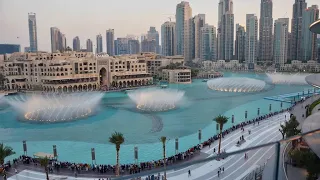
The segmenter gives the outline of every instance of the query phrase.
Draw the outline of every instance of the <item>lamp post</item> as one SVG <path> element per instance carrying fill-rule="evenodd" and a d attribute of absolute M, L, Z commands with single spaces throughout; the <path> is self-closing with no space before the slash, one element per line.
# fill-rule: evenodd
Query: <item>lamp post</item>
<path fill-rule="evenodd" d="M 91 154 L 92 160 L 92 164 L 96 164 L 95 152 L 95 148 L 91 148 Z"/>
<path fill-rule="evenodd" d="M 247 111 L 245 111 L 245 119 L 247 122 Z"/>
<path fill-rule="evenodd" d="M 175 141 L 175 150 L 176 154 L 178 154 L 179 144 L 178 138 L 176 138 Z"/>
<path fill-rule="evenodd" d="M 136 145 L 134 148 L 134 158 L 137 165 L 138 165 L 138 148 Z"/>
<path fill-rule="evenodd" d="M 25 139 L 23 142 L 23 147 L 24 155 L 27 155 L 27 145 Z"/>

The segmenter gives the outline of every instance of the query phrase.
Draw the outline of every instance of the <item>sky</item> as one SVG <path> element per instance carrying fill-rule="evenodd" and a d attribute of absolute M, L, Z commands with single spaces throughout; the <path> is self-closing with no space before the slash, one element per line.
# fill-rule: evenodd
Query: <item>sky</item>
<path fill-rule="evenodd" d="M 28 12 L 35 12 L 37 16 L 38 51 L 51 51 L 50 32 L 50 27 L 58 27 L 62 33 L 66 34 L 67 40 L 67 46 L 72 47 L 72 39 L 76 36 L 80 36 L 81 47 L 85 48 L 85 43 L 87 39 L 93 40 L 93 44 L 96 44 L 96 35 L 101 33 L 103 37 L 104 52 L 106 50 L 105 35 L 106 30 L 110 28 L 115 30 L 115 37 L 123 37 L 129 34 L 139 36 L 147 32 L 150 26 L 155 26 L 159 33 L 161 25 L 171 17 L 174 20 L 176 6 L 182 0 L 0 0 L 0 44 L 4 43 L 11 44 L 21 44 L 22 49 L 29 46 L 28 23 Z M 206 15 L 206 23 L 217 26 L 218 8 L 218 4 L 219 0 L 189 0 L 193 12 L 193 16 L 200 13 Z M 259 19 L 260 13 L 260 0 L 234 0 L 234 5 L 235 23 L 245 25 L 245 18 L 246 14 L 256 14 Z M 287 17 L 291 19 L 292 15 L 292 6 L 295 0 L 273 0 L 273 16 L 274 20 L 278 18 Z M 320 5 L 320 0 L 307 0 L 308 7 L 314 4 Z"/>

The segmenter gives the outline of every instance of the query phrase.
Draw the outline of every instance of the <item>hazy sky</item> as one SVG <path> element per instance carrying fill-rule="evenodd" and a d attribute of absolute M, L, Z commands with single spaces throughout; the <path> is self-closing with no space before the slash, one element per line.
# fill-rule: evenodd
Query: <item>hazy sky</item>
<path fill-rule="evenodd" d="M 111 28 L 115 29 L 115 37 L 121 37 L 130 34 L 139 36 L 143 33 L 146 33 L 150 26 L 155 26 L 160 33 L 161 24 L 169 20 L 170 15 L 174 19 L 176 5 L 182 0 L 0 0 L 0 43 L 6 43 L 21 44 L 22 48 L 29 46 L 28 23 L 28 12 L 35 12 L 37 16 L 38 50 L 51 51 L 50 40 L 50 27 L 57 27 L 67 36 L 67 45 L 72 47 L 72 39 L 76 36 L 80 36 L 81 46 L 85 49 L 85 42 L 88 38 L 92 39 L 94 44 L 96 43 L 96 35 L 101 33 L 103 37 L 104 52 L 105 50 L 105 30 Z M 200 13 L 206 14 L 206 23 L 217 26 L 218 4 L 219 0 L 189 0 L 193 11 L 193 15 Z M 245 15 L 249 13 L 255 13 L 259 19 L 260 4 L 260 0 L 234 0 L 234 4 L 235 24 L 238 23 L 245 25 Z M 292 6 L 295 0 L 273 0 L 273 18 L 287 17 L 292 18 Z M 320 0 L 307 0 L 308 6 L 315 4 L 320 5 Z"/>

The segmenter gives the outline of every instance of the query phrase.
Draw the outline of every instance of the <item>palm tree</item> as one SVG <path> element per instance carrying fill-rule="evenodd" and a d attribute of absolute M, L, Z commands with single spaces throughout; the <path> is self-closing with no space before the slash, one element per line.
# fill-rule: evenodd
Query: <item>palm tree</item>
<path fill-rule="evenodd" d="M 221 115 L 217 116 L 214 120 L 218 125 L 219 123 L 220 130 L 219 145 L 218 153 L 220 154 L 221 144 L 222 133 L 223 127 L 224 124 L 227 123 L 227 122 L 229 118 L 225 116 Z"/>
<path fill-rule="evenodd" d="M 164 179 L 166 180 L 166 137 L 164 136 L 163 135 L 160 139 L 162 143 L 163 147 L 163 154 L 164 168 Z"/>
<path fill-rule="evenodd" d="M 14 155 L 15 153 L 12 148 L 8 146 L 4 146 L 4 144 L 2 143 L 0 143 L 0 165 L 3 165 L 4 163 L 5 158 L 9 156 Z"/>
<path fill-rule="evenodd" d="M 4 144 L 2 143 L 0 143 L 0 165 L 1 167 L 4 163 L 5 158 L 14 154 L 15 154 L 15 153 L 12 148 L 8 146 L 4 146 Z M 7 172 L 3 171 L 4 174 Z"/>
<path fill-rule="evenodd" d="M 46 178 L 48 180 L 49 180 L 48 167 L 49 160 L 46 156 L 45 158 L 40 158 L 40 165 L 44 167 L 45 168 Z"/>
<path fill-rule="evenodd" d="M 114 132 L 111 136 L 110 138 L 109 136 L 109 141 L 110 143 L 115 144 L 116 148 L 116 176 L 119 176 L 120 172 L 119 171 L 119 157 L 120 145 L 124 143 L 125 140 L 123 134 L 119 132 Z"/>

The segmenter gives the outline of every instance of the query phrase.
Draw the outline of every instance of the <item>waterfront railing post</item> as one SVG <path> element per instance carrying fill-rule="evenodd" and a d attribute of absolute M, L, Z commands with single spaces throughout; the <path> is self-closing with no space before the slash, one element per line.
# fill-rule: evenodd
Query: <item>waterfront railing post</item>
<path fill-rule="evenodd" d="M 53 145 L 53 151 L 54 159 L 58 160 L 57 159 L 57 157 L 58 157 L 56 145 Z"/>
<path fill-rule="evenodd" d="M 134 157 L 136 165 L 138 165 L 138 148 L 136 145 L 134 148 Z"/>
<path fill-rule="evenodd" d="M 95 152 L 95 148 L 91 148 L 91 153 L 92 161 L 92 165 L 96 164 Z"/>
<path fill-rule="evenodd" d="M 175 140 L 175 154 L 178 154 L 179 145 L 179 141 L 177 137 Z"/>
<path fill-rule="evenodd" d="M 198 133 L 199 144 L 201 144 L 201 140 L 202 136 L 201 131 L 200 129 Z"/>
<path fill-rule="evenodd" d="M 24 155 L 27 156 L 27 147 L 26 140 L 24 140 L 23 143 L 23 147 Z"/>
<path fill-rule="evenodd" d="M 275 159 L 275 164 L 274 169 L 275 167 L 274 172 L 274 180 L 278 180 L 279 173 L 280 153 L 280 142 L 277 142 L 276 145 L 275 150 L 276 151 L 275 154 L 276 161 Z"/>

